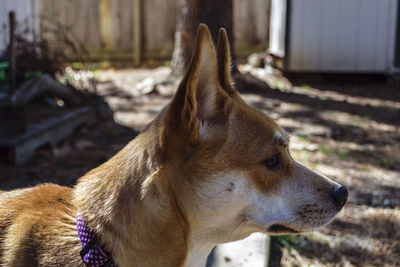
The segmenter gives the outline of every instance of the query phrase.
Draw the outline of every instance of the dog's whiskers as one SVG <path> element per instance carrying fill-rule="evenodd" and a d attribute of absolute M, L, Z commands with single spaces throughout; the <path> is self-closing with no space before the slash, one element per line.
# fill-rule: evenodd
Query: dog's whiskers
<path fill-rule="evenodd" d="M 239 237 L 241 237 L 241 234 L 246 224 L 247 224 L 247 220 L 244 220 L 244 223 L 242 227 L 241 228 L 240 232 L 239 233 Z"/>
<path fill-rule="evenodd" d="M 229 190 L 230 189 L 226 189 L 222 190 L 216 193 L 211 197 L 208 199 L 212 200 L 213 199 L 218 195 Z"/>
<path fill-rule="evenodd" d="M 242 219 L 236 227 L 235 226 L 231 232 L 230 231 L 229 240 L 233 239 L 232 238 L 232 236 L 235 230 L 239 227 L 240 227 L 240 225 L 244 223 L 244 225 L 245 225 L 247 221 L 244 216 Z M 242 228 L 241 232 L 243 230 L 243 226 Z"/>

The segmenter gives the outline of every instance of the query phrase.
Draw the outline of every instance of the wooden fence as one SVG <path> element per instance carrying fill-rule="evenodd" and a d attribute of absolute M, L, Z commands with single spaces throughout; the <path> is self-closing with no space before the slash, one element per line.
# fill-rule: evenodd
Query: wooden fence
<path fill-rule="evenodd" d="M 92 59 L 125 59 L 132 58 L 134 49 L 135 12 L 134 7 L 135 0 L 64 0 L 60 1 L 50 0 L 26 0 L 38 6 L 38 14 L 31 15 L 40 18 L 40 36 L 50 41 L 52 46 L 60 46 L 62 34 L 67 34 L 74 40 L 88 48 Z M 170 57 L 173 47 L 179 0 L 142 0 L 141 18 L 142 24 L 142 32 L 141 39 L 143 55 L 148 58 L 166 58 Z M 235 44 L 238 51 L 246 50 L 257 47 L 264 50 L 267 46 L 269 27 L 269 0 L 233 0 L 234 10 L 234 26 Z"/>
<path fill-rule="evenodd" d="M 6 48 L 9 41 L 9 24 L 8 26 L 9 18 L 9 11 L 15 11 L 16 20 L 22 25 L 21 28 L 23 28 L 28 38 L 34 38 L 34 32 L 39 32 L 39 22 L 33 14 L 37 14 L 38 11 L 37 0 L 0 0 L 0 53 Z"/>

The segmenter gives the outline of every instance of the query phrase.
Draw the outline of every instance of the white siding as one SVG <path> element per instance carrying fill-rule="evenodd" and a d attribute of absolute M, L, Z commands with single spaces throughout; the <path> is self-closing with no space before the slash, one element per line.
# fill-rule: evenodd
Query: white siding
<path fill-rule="evenodd" d="M 32 33 L 35 32 L 38 34 L 39 28 L 39 21 L 37 17 L 37 0 L 0 0 L 0 52 L 6 48 L 9 41 L 9 27 L 8 23 L 9 19 L 9 12 L 14 11 L 16 15 L 16 20 L 21 26 L 18 27 L 18 30 L 22 30 L 27 27 L 30 33 L 31 38 L 33 36 Z"/>
<path fill-rule="evenodd" d="M 290 25 L 289 48 L 288 69 L 294 71 L 361 72 L 389 72 L 393 62 L 393 48 L 395 24 L 396 8 L 397 0 L 291 0 Z"/>

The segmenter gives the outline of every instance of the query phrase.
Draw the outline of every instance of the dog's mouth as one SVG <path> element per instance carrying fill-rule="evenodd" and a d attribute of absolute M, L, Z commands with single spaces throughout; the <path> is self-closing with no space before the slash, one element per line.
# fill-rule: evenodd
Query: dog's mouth
<path fill-rule="evenodd" d="M 274 234 L 293 234 L 300 233 L 300 231 L 294 229 L 284 225 L 280 224 L 274 224 L 267 228 L 267 232 Z"/>

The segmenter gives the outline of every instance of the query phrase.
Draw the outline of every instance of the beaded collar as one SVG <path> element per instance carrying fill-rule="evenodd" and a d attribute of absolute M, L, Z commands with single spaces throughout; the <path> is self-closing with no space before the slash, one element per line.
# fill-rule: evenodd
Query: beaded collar
<path fill-rule="evenodd" d="M 82 249 L 80 253 L 82 259 L 86 266 L 91 267 L 116 267 L 118 266 L 114 263 L 110 253 L 108 253 L 105 249 L 100 243 L 97 237 L 87 226 L 84 221 L 83 217 L 78 213 L 77 216 L 76 223 L 78 236 L 80 240 L 81 246 L 82 244 Z"/>

